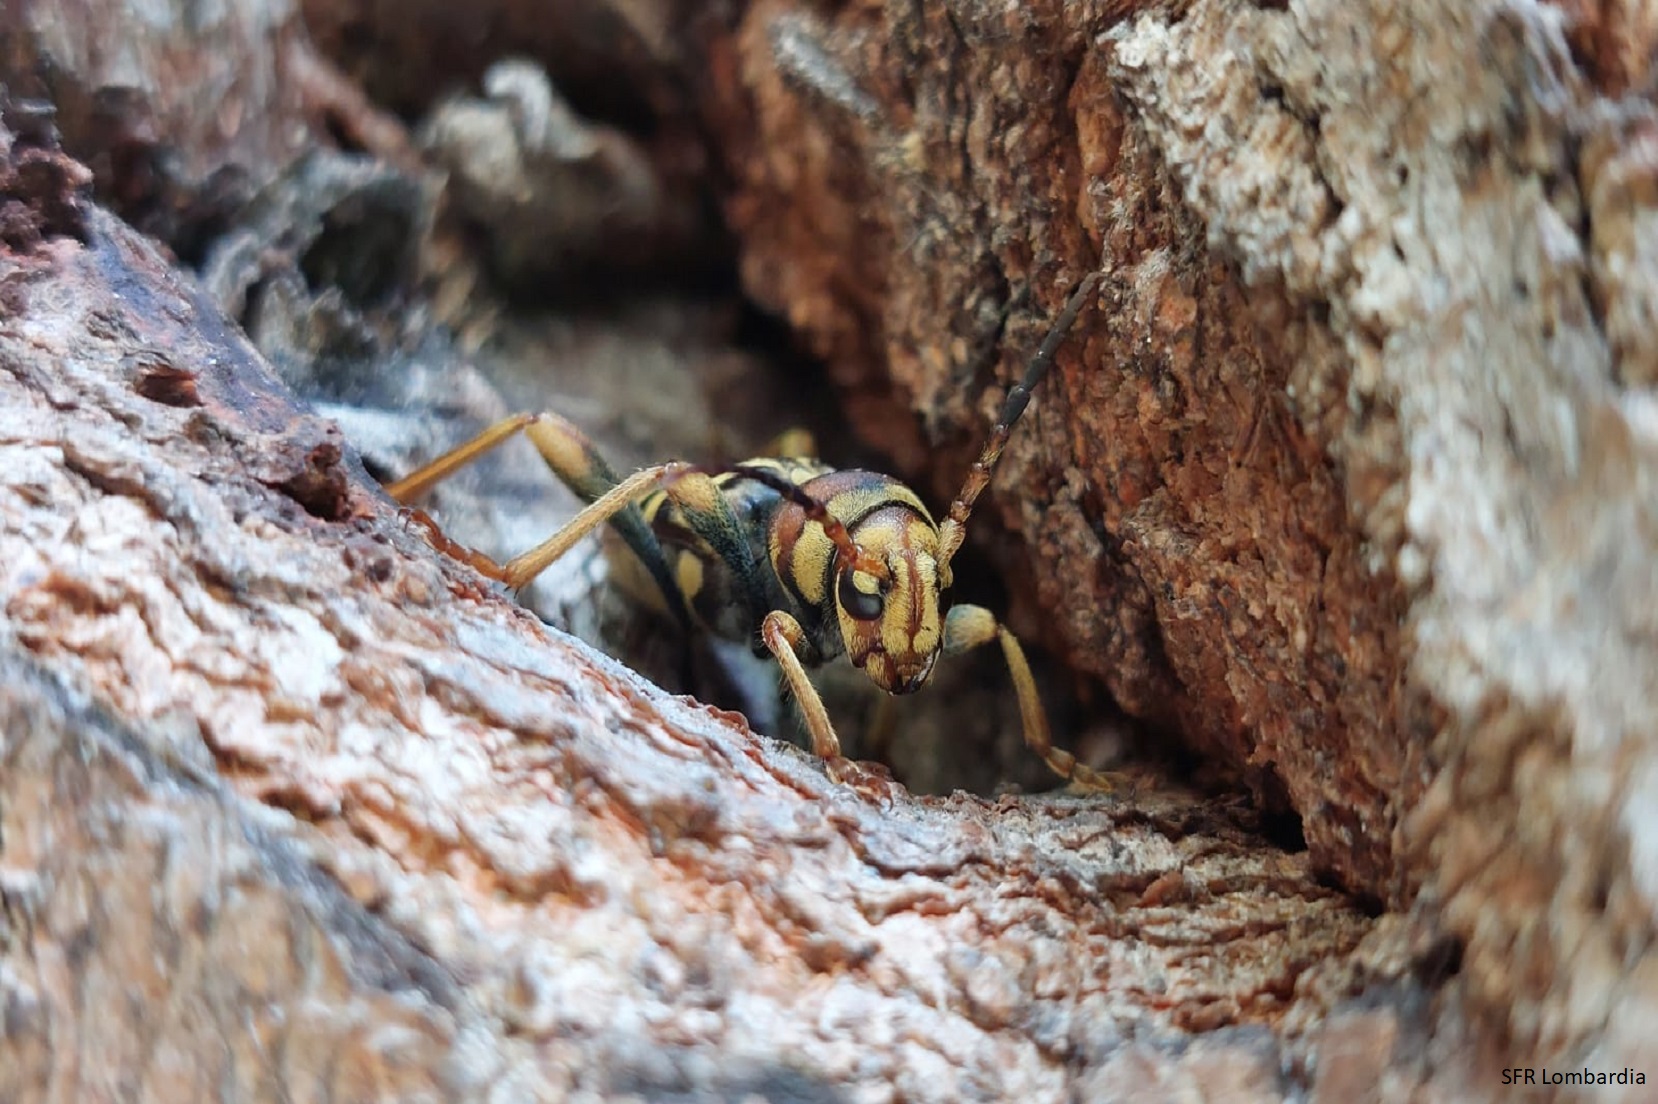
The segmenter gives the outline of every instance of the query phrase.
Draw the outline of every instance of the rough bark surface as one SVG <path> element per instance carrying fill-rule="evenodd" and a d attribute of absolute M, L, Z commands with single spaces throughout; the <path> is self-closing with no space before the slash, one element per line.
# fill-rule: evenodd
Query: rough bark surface
<path fill-rule="evenodd" d="M 1012 441 L 998 484 L 1001 517 L 1035 553 L 1019 571 L 1049 639 L 1132 713 L 1178 733 L 1201 755 L 1249 772 L 1267 801 L 1286 793 L 1318 858 L 1353 886 L 1387 886 L 1392 869 L 1391 825 L 1423 788 L 1400 695 L 1405 657 L 1399 629 L 1403 600 L 1388 557 L 1373 550 L 1351 511 L 1349 486 L 1378 493 L 1399 483 L 1387 418 L 1368 420 L 1372 450 L 1347 462 L 1332 462 L 1327 444 L 1346 424 L 1345 404 L 1302 418 L 1284 393 L 1342 394 L 1348 367 L 1335 353 L 1319 362 L 1290 342 L 1325 334 L 1270 270 L 1248 285 L 1240 265 L 1265 265 L 1245 247 L 1215 252 L 1156 135 L 1138 117 L 1119 39 L 1134 26 L 1125 11 L 1087 6 L 978 4 L 858 6 L 825 18 L 780 0 L 753 5 L 712 68 L 730 120 L 723 129 L 738 189 L 729 204 L 749 285 L 810 337 L 852 399 L 853 419 L 944 498 L 953 492 L 1001 400 L 1074 280 L 1096 265 L 1107 271 L 1100 300 Z M 1332 203 L 1288 157 L 1302 125 L 1242 79 L 1212 87 L 1213 95 L 1245 96 L 1261 113 L 1262 149 L 1236 202 L 1279 231 L 1324 223 Z M 1189 64 L 1207 74 L 1212 63 L 1196 49 Z M 1144 16 L 1146 34 L 1169 21 Z M 1282 23 L 1288 15 L 1239 16 Z"/>
<path fill-rule="evenodd" d="M 424 132 L 461 231 L 436 240 L 463 273 L 424 302 L 412 293 L 432 200 L 406 134 L 313 53 L 288 3 L 162 7 L 137 31 L 121 5 L 0 7 L 7 83 L 57 101 L 63 136 L 93 171 L 57 152 L 50 114 L 13 103 L 0 183 L 0 1099 L 612 1098 L 1504 1100 L 1504 1066 L 1657 1071 L 1653 791 L 1658 785 L 1658 426 L 1651 18 L 1632 4 L 1181 4 L 571 4 L 534 30 L 536 4 L 482 4 L 458 35 L 452 5 L 304 4 L 328 53 L 364 61 L 369 86 L 406 111 L 518 46 L 552 70 L 569 102 L 526 67 L 488 77 L 485 99 L 439 106 Z M 1107 281 L 1015 439 L 975 537 L 1015 581 L 1014 628 L 1045 637 L 1121 702 L 1302 819 L 1309 850 L 1284 853 L 1246 807 L 1161 787 L 1113 798 L 868 798 L 826 782 L 817 764 L 556 634 L 428 545 L 380 496 L 335 424 L 298 404 L 219 310 L 227 306 L 294 379 L 330 359 L 419 346 L 426 309 L 492 333 L 482 269 L 511 284 L 577 271 L 615 240 L 572 213 L 620 188 L 622 256 L 657 238 L 688 249 L 703 175 L 695 118 L 712 134 L 745 283 L 822 355 L 857 424 L 937 499 L 948 497 L 1067 288 L 1097 264 Z M 211 297 L 78 191 L 90 180 L 122 212 L 202 261 Z M 299 157 L 328 133 L 374 158 Z M 1388 911 L 1367 916 L 1331 879 Z"/>
<path fill-rule="evenodd" d="M 0 329 L 0 599 L 5 607 L 3 816 L 5 1099 L 188 1099 L 227 1083 L 239 1099 L 434 1099 L 562 1092 L 719 1093 L 822 1099 L 1052 1098 L 1249 1073 L 1259 1100 L 1285 1092 L 1293 1043 L 1263 1032 L 1294 1017 L 1311 1026 L 1371 976 L 1391 980 L 1395 1015 L 1416 999 L 1411 949 L 1367 918 L 1314 879 L 1305 856 L 1286 855 L 1251 833 L 1246 811 L 1170 793 L 1119 803 L 1073 798 L 872 802 L 827 781 L 816 762 L 719 714 L 660 692 L 545 626 L 429 547 L 365 478 L 331 426 L 296 406 L 202 294 L 122 225 L 97 211 L 6 256 L 7 317 Z"/>
<path fill-rule="evenodd" d="M 738 185 L 729 205 L 750 287 L 811 336 L 844 386 L 869 394 L 853 416 L 946 490 L 1010 381 L 1067 284 L 1098 263 L 1108 271 L 1104 308 L 1062 358 L 1033 424 L 1015 435 L 999 507 L 1030 549 L 1028 576 L 1052 638 L 1135 714 L 1164 723 L 1299 811 L 1312 852 L 1347 884 L 1396 903 L 1414 899 L 1465 942 L 1460 992 L 1522 1051 L 1614 1067 L 1654 1062 L 1648 1031 L 1655 999 L 1652 777 L 1658 758 L 1658 435 L 1652 381 L 1654 159 L 1650 15 L 1637 5 L 1244 3 L 851 5 L 833 9 L 768 0 L 750 5 L 715 52 L 716 116 Z"/>

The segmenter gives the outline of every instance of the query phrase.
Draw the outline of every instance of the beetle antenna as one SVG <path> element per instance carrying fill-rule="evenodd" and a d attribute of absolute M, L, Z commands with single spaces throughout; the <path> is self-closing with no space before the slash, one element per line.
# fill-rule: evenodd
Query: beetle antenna
<path fill-rule="evenodd" d="M 1034 391 L 1051 368 L 1055 355 L 1095 290 L 1104 273 L 1096 270 L 1085 276 L 1072 293 L 1028 365 L 1023 378 L 1009 389 L 1000 415 L 981 453 L 970 469 L 961 489 L 950 505 L 946 518 L 940 525 L 940 575 L 963 543 L 966 523 L 977 500 L 989 484 L 1014 425 L 1025 411 Z"/>

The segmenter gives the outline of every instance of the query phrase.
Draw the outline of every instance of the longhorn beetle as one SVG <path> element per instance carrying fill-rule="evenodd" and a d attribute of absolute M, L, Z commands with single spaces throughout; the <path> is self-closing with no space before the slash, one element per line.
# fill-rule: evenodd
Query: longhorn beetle
<path fill-rule="evenodd" d="M 952 583 L 951 565 L 974 505 L 989 483 L 1010 434 L 1098 282 L 1097 271 L 1078 284 L 1027 366 L 1023 379 L 1008 391 L 999 419 L 942 522 L 937 524 L 916 493 L 892 477 L 868 471 L 835 469 L 814 459 L 772 456 L 718 467 L 671 461 L 619 478 L 579 429 L 553 413 L 521 414 L 503 420 L 385 489 L 405 506 L 446 477 L 519 432 L 526 434 L 556 476 L 588 505 L 546 541 L 501 565 L 432 531 L 436 545 L 515 590 L 522 588 L 598 526 L 610 521 L 633 556 L 610 556 L 617 584 L 676 619 L 683 627 L 750 643 L 757 655 L 773 655 L 804 713 L 814 748 L 838 782 L 857 776 L 805 671 L 844 652 L 875 684 L 892 695 L 912 693 L 926 683 L 937 660 L 998 640 L 1016 689 L 1026 743 L 1062 778 L 1109 789 L 1110 779 L 1053 746 L 1035 682 L 1019 641 L 986 608 L 957 604 L 941 617 L 941 595 Z"/>

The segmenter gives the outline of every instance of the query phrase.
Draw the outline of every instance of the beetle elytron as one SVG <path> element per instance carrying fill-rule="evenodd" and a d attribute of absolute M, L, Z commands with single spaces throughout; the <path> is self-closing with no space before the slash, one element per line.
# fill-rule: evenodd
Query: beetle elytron
<path fill-rule="evenodd" d="M 513 589 L 522 588 L 597 527 L 610 521 L 633 555 L 611 558 L 617 583 L 682 624 L 746 643 L 776 659 L 804 713 L 815 751 L 838 781 L 858 776 L 857 768 L 843 757 L 832 723 L 805 670 L 842 653 L 888 694 L 907 694 L 925 685 L 937 660 L 998 640 L 1016 688 L 1026 743 L 1061 777 L 1104 789 L 1110 780 L 1050 743 L 1047 722 L 1028 663 L 1016 638 L 984 607 L 958 604 L 941 616 L 941 595 L 952 583 L 951 562 L 960 547 L 973 506 L 989 482 L 1009 435 L 1101 276 L 1093 272 L 1076 287 L 1006 402 L 985 446 L 940 524 L 913 491 L 889 476 L 861 470 L 837 470 L 810 458 L 770 457 L 715 467 L 668 461 L 620 479 L 576 426 L 553 414 L 521 414 L 504 420 L 385 489 L 398 503 L 408 504 L 444 478 L 521 431 L 530 439 L 555 475 L 588 505 L 548 540 L 503 564 L 444 540 L 439 545 Z"/>

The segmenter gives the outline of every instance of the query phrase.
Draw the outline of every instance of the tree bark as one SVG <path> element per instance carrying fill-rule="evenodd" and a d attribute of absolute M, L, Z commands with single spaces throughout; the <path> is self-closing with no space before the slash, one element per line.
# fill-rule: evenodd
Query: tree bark
<path fill-rule="evenodd" d="M 1057 1099 L 1079 1084 L 1116 1085 L 1143 1061 L 1163 1077 L 1201 1077 L 1142 1037 L 1201 1031 L 1260 1070 L 1267 1098 L 1279 1079 L 1241 1025 L 1274 1023 L 1328 994 L 1298 995 L 1313 973 L 1361 943 L 1371 921 L 1252 831 L 1249 812 L 1161 794 L 1122 804 L 1063 798 L 870 801 L 828 781 L 809 756 L 756 737 L 737 719 L 663 694 L 541 623 L 433 549 L 359 471 L 333 428 L 295 406 L 204 297 L 121 224 L 91 210 L 71 237 L 53 237 L 7 263 L 11 310 L 0 336 L 7 742 L 3 795 L 7 898 L 8 1100 L 71 1098 L 107 1089 L 126 1099 L 182 1099 L 229 1082 L 240 1099 L 482 1097 L 489 1091 L 704 1092 L 955 1099 L 969 1094 Z"/>
<path fill-rule="evenodd" d="M 1076 275 L 1103 266 L 1106 306 L 1064 353 L 1030 424 L 1013 437 L 998 506 L 1024 548 L 1008 555 L 1052 641 L 1134 713 L 1158 723 L 1299 812 L 1314 859 L 1349 886 L 1442 922 L 1464 947 L 1455 993 L 1522 1055 L 1615 1068 L 1653 1061 L 1643 1022 L 1656 998 L 1649 783 L 1658 735 L 1658 426 L 1652 392 L 1653 20 L 1636 5 L 1243 3 L 858 5 L 827 11 L 773 0 L 749 5 L 712 66 L 748 286 L 810 336 L 853 399 L 852 416 L 946 494 L 989 421 L 1008 382 Z"/>
<path fill-rule="evenodd" d="M 831 784 L 811 758 L 754 734 L 739 717 L 675 697 L 552 629 L 440 553 L 380 493 L 337 427 L 293 397 L 220 308 L 273 332 L 270 289 L 312 281 L 309 320 L 385 323 L 392 310 L 316 311 L 354 269 L 280 233 L 292 213 L 227 214 L 333 132 L 414 174 L 413 144 L 312 51 L 290 8 L 247 0 L 223 9 L 230 38 L 134 51 L 143 80 L 96 67 L 123 30 L 117 5 L 68 50 L 50 4 L 0 12 L 10 83 L 49 72 L 72 161 L 41 114 L 13 105 L 0 173 L 0 757 L 0 1098 L 691 1099 L 1507 1099 L 1506 1066 L 1658 1073 L 1646 1021 L 1657 995 L 1649 817 L 1658 665 L 1658 416 L 1650 362 L 1651 30 L 1634 8 L 1199 3 L 1128 10 L 1124 5 L 571 5 L 621 20 L 619 71 L 655 74 L 611 109 L 672 118 L 648 139 L 575 124 L 601 168 L 683 197 L 692 113 L 707 127 L 745 284 L 822 355 L 856 425 L 937 500 L 947 500 L 1070 284 L 1100 266 L 1105 284 L 1017 433 L 972 535 L 1011 579 L 1014 628 L 1042 637 L 1127 709 L 1249 784 L 1251 804 L 1151 781 L 1131 795 L 877 798 Z M 495 275 L 530 283 L 560 220 L 468 199 L 459 183 L 448 194 L 496 238 Z M 447 5 L 400 8 L 392 56 L 417 60 L 386 95 L 408 112 L 435 83 Z M 126 205 L 134 159 L 107 158 L 82 106 L 124 80 L 122 140 L 168 183 Z M 209 90 L 272 42 L 308 92 L 296 102 L 263 78 L 230 107 Z M 88 179 L 125 214 L 207 260 L 217 304 L 165 255 L 81 194 Z M 305 5 L 336 58 L 387 9 Z M 654 234 L 691 242 L 680 201 L 639 207 L 626 255 Z M 511 41 L 524 7 L 496 3 L 475 14 Z M 409 235 L 426 232 L 413 186 L 393 202 Z M 1297 814 L 1308 848 L 1286 848 L 1270 817 Z M 583 68 L 550 45 L 541 60 L 581 87 Z M 221 161 L 249 175 L 233 196 L 211 184 Z M 244 216 L 253 236 L 232 248 L 213 228 Z M 412 254 L 395 248 L 398 294 L 413 294 Z M 304 355 L 303 328 L 272 354 Z"/>

